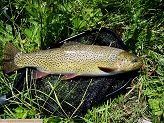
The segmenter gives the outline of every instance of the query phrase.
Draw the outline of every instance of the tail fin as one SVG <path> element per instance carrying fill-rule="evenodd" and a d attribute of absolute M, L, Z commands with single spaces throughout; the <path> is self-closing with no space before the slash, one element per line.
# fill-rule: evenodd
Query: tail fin
<path fill-rule="evenodd" d="M 20 52 L 12 43 L 8 42 L 5 47 L 4 52 L 4 57 L 2 65 L 2 69 L 5 73 L 9 73 L 14 71 L 18 69 L 17 65 L 15 65 L 14 60 L 15 55 L 19 52 Z"/>

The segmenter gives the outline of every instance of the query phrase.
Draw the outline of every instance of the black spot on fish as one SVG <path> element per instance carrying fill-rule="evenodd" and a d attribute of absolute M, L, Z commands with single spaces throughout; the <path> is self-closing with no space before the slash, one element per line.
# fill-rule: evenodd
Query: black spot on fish
<path fill-rule="evenodd" d="M 134 58 L 132 59 L 132 63 L 134 63 L 138 62 L 138 59 Z"/>

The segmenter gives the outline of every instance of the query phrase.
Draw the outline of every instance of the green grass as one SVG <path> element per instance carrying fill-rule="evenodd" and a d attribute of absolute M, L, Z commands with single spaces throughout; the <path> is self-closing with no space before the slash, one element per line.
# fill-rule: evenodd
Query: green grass
<path fill-rule="evenodd" d="M 110 0 L 109 2 L 100 0 L 82 0 L 66 1 L 38 0 L 29 0 L 27 1 L 23 0 L 19 1 L 17 0 L 9 1 L 1 0 L 0 5 L 1 9 L 0 14 L 0 63 L 3 58 L 3 49 L 6 42 L 11 41 L 23 52 L 31 52 L 40 49 L 44 49 L 58 41 L 70 37 L 83 31 L 97 27 L 109 27 L 118 33 L 130 51 L 136 54 L 142 58 L 144 63 L 144 69 L 140 71 L 140 75 L 136 78 L 135 78 L 125 94 L 121 94 L 114 98 L 110 98 L 102 104 L 95 106 L 87 112 L 88 113 L 80 118 L 89 123 L 96 122 L 108 123 L 111 122 L 137 122 L 139 118 L 147 118 L 156 123 L 160 123 L 164 118 L 164 26 L 164 14 L 163 10 L 164 4 L 162 0 L 123 0 L 125 1 Z M 27 102 L 26 99 L 30 99 L 30 92 L 22 92 L 21 94 L 20 102 L 21 102 L 17 108 L 13 108 L 8 105 L 4 106 L 4 112 L 0 114 L 0 118 L 43 118 L 45 122 L 74 122 L 74 119 L 70 118 L 61 118 L 57 116 L 47 116 L 42 111 L 38 110 L 33 106 L 33 102 Z M 3 94 L 9 91 L 12 87 L 14 81 L 17 77 L 17 73 L 11 76 L 7 77 L 0 70 L 0 94 Z M 10 16 L 2 12 L 4 6 L 11 8 L 11 12 Z"/>

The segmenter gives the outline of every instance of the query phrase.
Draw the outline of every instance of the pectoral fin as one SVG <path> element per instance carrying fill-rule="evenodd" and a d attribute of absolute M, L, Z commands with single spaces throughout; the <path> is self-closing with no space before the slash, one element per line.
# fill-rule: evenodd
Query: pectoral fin
<path fill-rule="evenodd" d="M 72 74 L 68 74 L 61 77 L 61 80 L 66 80 L 71 79 L 77 76 L 79 76 L 79 74 L 74 73 Z"/>
<path fill-rule="evenodd" d="M 50 74 L 36 70 L 33 70 L 33 79 L 37 79 L 42 78 Z"/>
<path fill-rule="evenodd" d="M 113 72 L 117 70 L 116 68 L 110 68 L 99 66 L 98 68 L 103 71 L 109 73 Z"/>

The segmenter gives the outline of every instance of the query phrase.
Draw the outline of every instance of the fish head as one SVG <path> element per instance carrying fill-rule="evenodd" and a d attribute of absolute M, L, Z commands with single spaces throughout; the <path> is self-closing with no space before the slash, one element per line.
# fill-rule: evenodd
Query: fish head
<path fill-rule="evenodd" d="M 141 59 L 137 56 L 131 53 L 124 51 L 120 53 L 117 59 L 116 64 L 117 67 L 120 72 L 126 72 L 135 70 L 140 68 L 142 65 L 143 64 Z"/>

